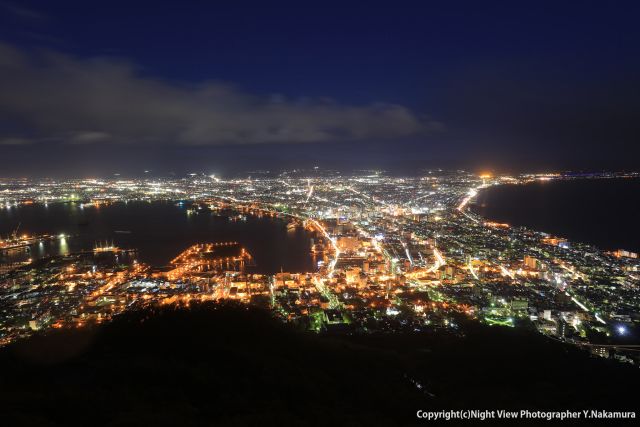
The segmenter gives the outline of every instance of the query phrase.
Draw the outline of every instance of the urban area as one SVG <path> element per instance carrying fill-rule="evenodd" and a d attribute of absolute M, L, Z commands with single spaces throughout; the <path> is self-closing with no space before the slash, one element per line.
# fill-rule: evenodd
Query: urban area
<path fill-rule="evenodd" d="M 638 344 L 617 340 L 632 332 L 640 320 L 640 261 L 637 254 L 623 249 L 608 251 L 546 233 L 482 218 L 469 209 L 479 191 L 494 185 L 521 184 L 540 180 L 634 178 L 638 175 L 610 174 L 579 176 L 557 174 L 479 175 L 462 171 L 431 170 L 416 178 L 394 177 L 370 170 L 347 176 L 336 172 L 313 170 L 242 179 L 222 179 L 197 173 L 184 178 L 38 180 L 22 179 L 0 179 L 0 210 L 16 209 L 21 205 L 67 203 L 94 210 L 101 205 L 134 201 L 164 201 L 184 206 L 185 215 L 269 216 L 283 220 L 288 228 L 306 229 L 315 269 L 305 272 L 250 273 L 255 257 L 236 241 L 201 242 L 179 253 L 167 266 L 148 265 L 138 259 L 136 248 L 121 248 L 107 242 L 83 251 L 0 265 L 0 345 L 54 328 L 77 328 L 108 321 L 122 312 L 156 304 L 190 304 L 195 301 L 231 299 L 268 308 L 277 316 L 309 331 L 350 334 L 376 332 L 443 330 L 458 333 L 460 319 L 468 319 L 497 327 L 533 328 L 551 339 L 578 346 L 593 355 L 639 365 Z M 57 234 L 33 235 L 16 230 L 0 239 L 1 252 L 22 251 L 48 240 L 64 241 L 75 237 Z"/>

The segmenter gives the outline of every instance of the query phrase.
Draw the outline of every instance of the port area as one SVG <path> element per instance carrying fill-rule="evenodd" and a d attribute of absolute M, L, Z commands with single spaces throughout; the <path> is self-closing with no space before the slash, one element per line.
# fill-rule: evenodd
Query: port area
<path fill-rule="evenodd" d="M 9 237 L 5 239 L 0 239 L 0 252 L 6 252 L 14 250 L 22 249 L 33 245 L 42 242 L 60 239 L 63 239 L 67 236 L 63 235 L 51 235 L 47 234 L 37 235 L 31 235 L 25 234 L 20 236 L 14 235 Z"/>

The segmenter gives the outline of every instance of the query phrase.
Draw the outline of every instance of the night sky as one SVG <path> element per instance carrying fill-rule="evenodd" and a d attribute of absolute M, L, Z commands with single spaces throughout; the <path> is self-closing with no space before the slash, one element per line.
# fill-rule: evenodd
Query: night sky
<path fill-rule="evenodd" d="M 251 170 L 317 166 L 341 169 L 383 168 L 400 175 L 433 167 L 504 171 L 640 169 L 640 2 L 540 1 L 436 1 L 340 1 L 253 2 L 239 1 L 0 1 L 0 176 L 106 176 L 116 173 L 131 175 L 199 172 L 235 175 Z"/>

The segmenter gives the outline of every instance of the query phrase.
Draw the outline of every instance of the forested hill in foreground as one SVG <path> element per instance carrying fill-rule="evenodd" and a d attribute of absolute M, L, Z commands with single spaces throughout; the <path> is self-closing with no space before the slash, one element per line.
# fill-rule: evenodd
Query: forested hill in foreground
<path fill-rule="evenodd" d="M 155 425 L 395 425 L 420 424 L 415 415 L 418 409 L 576 409 L 637 410 L 636 389 L 640 375 L 638 368 L 589 357 L 584 353 L 533 333 L 470 324 L 463 326 L 464 337 L 443 332 L 350 336 L 328 336 L 297 331 L 261 310 L 228 303 L 196 305 L 184 309 L 165 308 L 124 314 L 111 323 L 97 327 L 70 331 L 57 331 L 14 344 L 0 350 L 0 409 L 4 425 Z"/>

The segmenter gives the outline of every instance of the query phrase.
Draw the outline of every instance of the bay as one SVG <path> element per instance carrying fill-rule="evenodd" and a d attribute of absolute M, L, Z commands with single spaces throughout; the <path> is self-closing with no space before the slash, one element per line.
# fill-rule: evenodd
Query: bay
<path fill-rule="evenodd" d="M 471 208 L 476 213 L 488 219 L 518 226 L 523 226 L 567 238 L 571 240 L 589 243 L 606 250 L 624 249 L 636 252 L 640 252 L 640 212 L 639 208 L 640 188 L 640 179 L 584 179 L 540 181 L 523 185 L 502 185 L 488 188 L 480 192 Z"/>
<path fill-rule="evenodd" d="M 169 202 L 118 202 L 109 205 L 95 206 L 91 204 L 71 203 L 24 205 L 0 211 L 0 236 L 7 237 L 19 226 L 18 234 L 47 234 L 68 236 L 31 246 L 28 250 L 12 251 L 1 255 L 0 261 L 8 262 L 93 249 L 97 245 L 112 244 L 121 248 L 138 249 L 137 259 L 155 266 L 164 266 L 180 252 L 195 243 L 237 241 L 251 253 L 256 264 L 252 271 L 257 273 L 272 274 L 280 271 L 297 272 L 316 271 L 316 261 L 310 254 L 310 240 L 314 235 L 301 228 L 288 231 L 285 219 L 247 215 L 241 219 L 234 218 L 236 213 L 220 214 L 208 211 L 197 214 L 188 214 L 188 206 Z"/>

